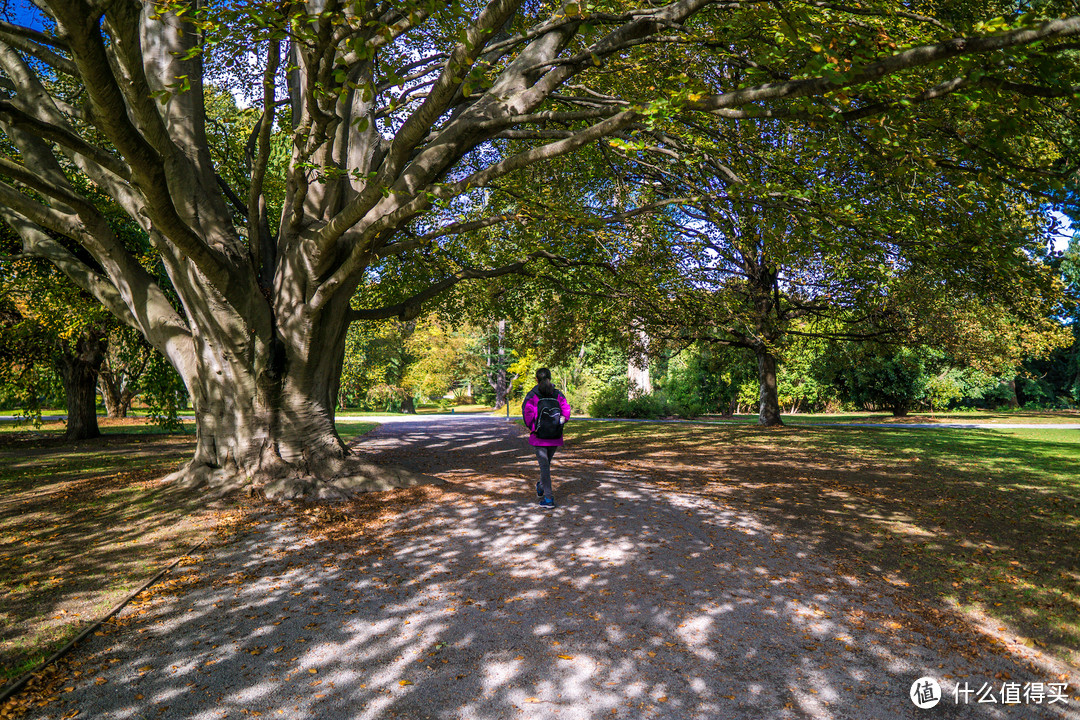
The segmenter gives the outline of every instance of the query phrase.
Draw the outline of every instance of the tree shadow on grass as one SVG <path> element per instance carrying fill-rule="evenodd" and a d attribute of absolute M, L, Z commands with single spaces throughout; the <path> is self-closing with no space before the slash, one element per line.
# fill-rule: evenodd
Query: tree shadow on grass
<path fill-rule="evenodd" d="M 159 485 L 155 481 L 191 453 L 190 439 L 162 436 L 109 436 L 92 441 L 62 444 L 60 453 L 53 443 L 6 438 L 0 445 L 0 583 L 4 598 L 0 616 L 0 678 L 14 678 L 108 610 L 122 597 L 205 534 L 207 501 L 199 494 Z"/>
<path fill-rule="evenodd" d="M 1080 642 L 1080 571 L 1074 551 L 1080 543 L 1080 443 L 982 430 L 907 431 L 828 428 L 790 428 L 774 431 L 730 427 L 706 433 L 669 426 L 658 432 L 589 426 L 581 440 L 617 466 L 646 471 L 665 487 L 693 489 L 743 507 L 831 553 L 867 561 L 871 570 L 888 574 L 930 599 L 966 607 L 1008 624 L 1008 633 L 1052 650 L 1059 657 L 1075 663 Z"/>
<path fill-rule="evenodd" d="M 805 541 L 788 539 L 750 515 L 692 487 L 666 493 L 634 470 L 612 467 L 569 447 L 555 456 L 557 511 L 540 513 L 530 490 L 536 468 L 517 431 L 494 423 L 490 429 L 385 428 L 361 445 L 382 461 L 409 460 L 450 480 L 448 485 L 379 494 L 348 504 L 285 512 L 190 567 L 192 575 L 176 596 L 150 596 L 80 654 L 75 690 L 31 718 L 73 711 L 95 718 L 185 717 L 392 718 L 912 718 L 908 692 L 914 679 L 929 674 L 942 680 L 948 694 L 935 713 L 942 718 L 1006 717 L 1001 705 L 953 704 L 947 676 L 976 683 L 1034 679 L 1009 659 L 966 648 L 971 657 L 951 651 L 948 634 L 900 608 L 883 583 L 840 574 Z M 1062 704 L 1024 707 L 1025 717 L 1066 717 Z M 669 480 L 679 474 L 669 457 Z"/>

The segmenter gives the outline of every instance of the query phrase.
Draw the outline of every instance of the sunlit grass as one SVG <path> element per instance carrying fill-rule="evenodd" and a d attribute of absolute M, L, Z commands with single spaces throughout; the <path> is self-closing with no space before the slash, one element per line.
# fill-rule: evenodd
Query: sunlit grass
<path fill-rule="evenodd" d="M 343 440 L 348 441 L 352 440 L 369 432 L 378 426 L 378 423 L 370 422 L 339 420 L 336 425 L 339 434 Z"/>
<path fill-rule="evenodd" d="M 958 410 L 945 412 L 913 412 L 906 416 L 896 417 L 889 413 L 873 412 L 811 413 L 782 414 L 782 418 L 785 424 L 828 423 L 939 424 L 961 423 L 967 424 L 1080 424 L 1080 410 L 1033 411 L 1029 410 L 1001 411 L 979 410 Z M 757 414 L 740 414 L 728 417 L 716 416 L 706 416 L 698 419 L 708 421 L 727 421 L 737 423 L 757 424 Z"/>

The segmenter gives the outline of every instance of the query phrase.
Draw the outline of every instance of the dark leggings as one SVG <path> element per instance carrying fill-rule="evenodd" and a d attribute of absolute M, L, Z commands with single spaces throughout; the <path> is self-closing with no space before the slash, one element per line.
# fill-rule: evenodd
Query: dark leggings
<path fill-rule="evenodd" d="M 536 454 L 539 462 L 540 470 L 540 481 L 544 496 L 549 499 L 553 498 L 550 473 L 550 461 L 556 450 L 555 446 L 547 447 L 536 447 Z"/>

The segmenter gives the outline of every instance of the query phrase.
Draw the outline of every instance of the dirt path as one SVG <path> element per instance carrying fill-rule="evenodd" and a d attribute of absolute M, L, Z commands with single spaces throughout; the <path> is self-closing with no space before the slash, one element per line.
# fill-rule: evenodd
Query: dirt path
<path fill-rule="evenodd" d="M 1077 701 L 1003 706 L 999 698 L 1004 683 L 1057 682 L 1019 661 L 987 651 L 959 631 L 928 625 L 887 583 L 846 576 L 827 558 L 770 528 L 758 519 L 695 494 L 664 491 L 564 447 L 552 466 L 559 509 L 545 512 L 535 506 L 533 461 L 518 427 L 494 419 L 464 423 L 393 423 L 363 438 L 360 450 L 443 476 L 449 485 L 370 497 L 351 505 L 266 515 L 254 529 L 204 557 L 173 595 L 158 593 L 128 611 L 118 625 L 77 651 L 62 699 L 32 712 L 31 718 L 186 718 L 261 717 L 312 718 L 655 718 L 688 719 L 769 718 L 1076 718 Z M 945 697 L 935 709 L 919 711 L 908 698 L 913 681 L 928 674 L 942 683 Z M 976 691 L 988 684 L 997 703 L 953 702 L 957 682 Z"/>

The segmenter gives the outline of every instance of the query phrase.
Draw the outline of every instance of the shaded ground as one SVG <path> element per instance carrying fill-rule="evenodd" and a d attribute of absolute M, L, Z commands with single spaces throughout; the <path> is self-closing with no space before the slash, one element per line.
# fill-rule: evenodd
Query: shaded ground
<path fill-rule="evenodd" d="M 0 586 L 4 601 L 0 609 L 0 685 L 21 675 L 64 644 L 173 559 L 206 536 L 222 519 L 223 504 L 208 504 L 202 496 L 158 485 L 155 479 L 172 470 L 190 455 L 194 443 L 190 436 L 157 434 L 108 434 L 96 440 L 72 444 L 38 431 L 0 434 Z"/>
<path fill-rule="evenodd" d="M 667 436 L 603 435 L 613 427 L 579 423 L 574 444 L 555 455 L 558 510 L 547 514 L 535 508 L 531 485 L 536 472 L 518 427 L 492 420 L 434 427 L 401 423 L 384 426 L 360 445 L 378 457 L 444 476 L 448 486 L 372 495 L 354 503 L 271 513 L 256 528 L 188 566 L 171 591 L 152 594 L 74 656 L 61 698 L 34 710 L 29 717 L 153 718 L 287 717 L 294 718 L 910 718 L 1065 718 L 1080 699 L 1012 705 L 952 702 L 956 682 L 1000 693 L 1007 683 L 1076 682 L 1030 660 L 1022 660 L 950 623 L 951 616 L 929 613 L 912 592 L 834 558 L 841 527 L 810 527 L 795 521 L 820 507 L 784 508 L 785 499 L 751 512 L 741 491 L 773 489 L 782 462 L 741 479 L 721 476 L 716 463 L 739 460 L 740 447 L 724 447 L 714 432 L 681 438 L 673 427 Z M 944 703 L 921 716 L 907 698 L 912 682 L 925 674 L 939 679 L 947 691 Z M 837 472 L 863 475 L 839 444 L 832 448 Z"/>
<path fill-rule="evenodd" d="M 248 512 L 236 499 L 208 502 L 204 495 L 158 484 L 155 480 L 188 460 L 195 444 L 189 425 L 188 433 L 164 434 L 141 418 L 121 420 L 102 419 L 103 437 L 71 445 L 58 436 L 58 428 L 8 430 L 0 435 L 0 589 L 4 602 L 0 608 L 0 688 L 38 664 L 170 562 L 215 530 L 221 535 L 235 531 Z M 338 428 L 344 438 L 353 438 L 375 427 L 367 422 L 342 422 Z"/>
<path fill-rule="evenodd" d="M 791 428 L 775 431 L 728 426 L 706 432 L 687 426 L 581 425 L 577 439 L 582 452 L 602 455 L 613 468 L 646 476 L 668 489 L 693 490 L 726 501 L 818 546 L 821 551 L 856 563 L 859 574 L 880 574 L 924 599 L 959 608 L 1010 641 L 1045 648 L 1067 662 L 1080 663 L 1080 567 L 1076 558 L 1080 529 L 1080 431 L 1024 431 L 948 430 L 898 433 L 887 430 L 847 430 L 839 428 Z"/>

